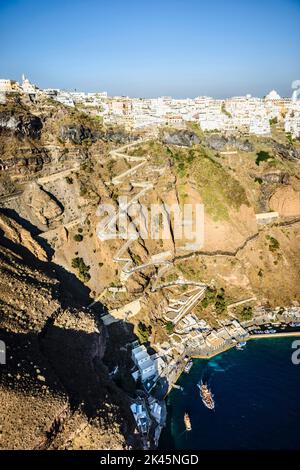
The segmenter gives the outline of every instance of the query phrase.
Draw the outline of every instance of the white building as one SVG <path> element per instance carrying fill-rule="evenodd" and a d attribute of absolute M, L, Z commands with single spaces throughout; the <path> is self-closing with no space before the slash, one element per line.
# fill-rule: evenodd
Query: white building
<path fill-rule="evenodd" d="M 28 78 L 27 79 L 23 73 L 22 77 L 22 81 L 21 88 L 23 92 L 24 93 L 31 94 L 35 94 L 39 91 L 37 86 L 31 83 Z"/>
<path fill-rule="evenodd" d="M 130 407 L 139 430 L 142 434 L 147 434 L 151 421 L 148 416 L 147 410 L 144 404 L 142 403 L 133 403 Z"/>
<path fill-rule="evenodd" d="M 20 86 L 18 82 L 13 80 L 7 79 L 0 79 L 0 92 L 8 93 L 11 92 L 19 92 L 20 90 Z"/>
<path fill-rule="evenodd" d="M 157 378 L 158 376 L 157 362 L 148 353 L 144 345 L 136 347 L 132 350 L 132 359 L 134 363 L 137 367 L 139 371 L 139 375 L 143 383 L 148 380 Z"/>
<path fill-rule="evenodd" d="M 272 100 L 281 100 L 281 98 L 279 94 L 274 90 L 271 90 L 265 97 L 265 99 L 266 101 L 270 100 L 274 101 Z"/>
<path fill-rule="evenodd" d="M 292 103 L 291 107 L 285 118 L 285 132 L 291 133 L 291 134 L 293 138 L 298 138 L 300 135 L 300 100 Z"/>

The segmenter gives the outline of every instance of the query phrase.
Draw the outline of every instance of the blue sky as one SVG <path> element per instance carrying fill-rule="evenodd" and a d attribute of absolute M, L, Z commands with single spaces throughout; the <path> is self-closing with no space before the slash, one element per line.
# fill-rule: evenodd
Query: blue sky
<path fill-rule="evenodd" d="M 300 0 L 204 0 L 122 0 L 42 0 L 0 0 L 0 78 L 13 78 L 19 80 L 23 71 L 34 82 L 43 87 L 56 87 L 88 91 L 105 90 L 112 94 L 148 97 L 162 95 L 170 95 L 174 97 L 192 97 L 204 94 L 219 97 L 250 93 L 261 97 L 274 87 L 282 95 L 291 96 L 291 81 L 300 78 Z"/>

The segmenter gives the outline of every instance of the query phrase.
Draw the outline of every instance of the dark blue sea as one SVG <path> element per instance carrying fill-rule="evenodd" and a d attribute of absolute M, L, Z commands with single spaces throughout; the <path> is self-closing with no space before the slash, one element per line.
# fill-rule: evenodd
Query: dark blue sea
<path fill-rule="evenodd" d="M 182 374 L 177 383 L 183 387 L 183 391 L 173 389 L 167 398 L 167 425 L 161 436 L 159 449 L 164 450 L 181 450 L 228 449 L 232 450 L 251 449 L 300 449 L 300 365 L 294 365 L 291 360 L 292 350 L 291 343 L 298 338 L 263 339 L 249 341 L 244 350 L 232 349 L 209 360 L 194 360 L 194 364 L 189 374 Z M 204 406 L 199 395 L 199 390 L 196 385 L 202 379 L 207 380 L 213 393 L 216 407 L 214 412 Z M 183 417 L 185 412 L 189 413 L 192 426 L 192 432 L 185 432 Z"/>

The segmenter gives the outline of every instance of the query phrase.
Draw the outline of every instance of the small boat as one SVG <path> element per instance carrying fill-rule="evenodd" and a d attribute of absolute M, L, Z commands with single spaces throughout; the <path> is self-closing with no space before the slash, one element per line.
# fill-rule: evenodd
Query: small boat
<path fill-rule="evenodd" d="M 186 430 L 186 431 L 190 431 L 192 430 L 190 418 L 188 414 L 189 413 L 185 413 L 184 416 L 184 422 Z"/>
<path fill-rule="evenodd" d="M 237 348 L 235 349 L 241 350 L 246 346 L 246 342 L 244 341 L 237 343 L 235 347 Z"/>
<path fill-rule="evenodd" d="M 292 327 L 300 327 L 300 322 L 291 322 L 290 325 Z"/>
<path fill-rule="evenodd" d="M 200 395 L 202 399 L 203 404 L 209 409 L 214 411 L 215 405 L 212 392 L 209 390 L 208 386 L 201 381 L 201 384 L 197 384 L 198 387 L 200 391 Z"/>
<path fill-rule="evenodd" d="M 185 373 L 189 373 L 193 365 L 193 361 L 191 360 L 189 361 L 188 361 L 184 368 Z"/>

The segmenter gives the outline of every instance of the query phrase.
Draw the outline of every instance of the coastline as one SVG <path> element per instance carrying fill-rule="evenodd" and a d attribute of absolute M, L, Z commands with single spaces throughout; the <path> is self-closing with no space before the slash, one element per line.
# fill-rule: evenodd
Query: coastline
<path fill-rule="evenodd" d="M 293 331 L 291 332 L 286 332 L 270 333 L 266 335 L 260 335 L 254 334 L 247 337 L 242 340 L 247 342 L 251 340 L 262 339 L 273 339 L 285 337 L 296 337 L 300 336 L 300 331 Z M 191 354 L 189 359 L 199 359 L 203 360 L 206 359 L 210 359 L 231 349 L 237 345 L 233 343 L 225 345 L 223 347 L 215 351 L 210 355 L 203 355 Z M 181 375 L 184 371 L 184 362 L 182 368 L 176 376 L 176 377 L 169 386 L 168 390 L 164 398 L 166 398 L 171 391 Z"/>
<path fill-rule="evenodd" d="M 266 335 L 260 335 L 254 334 L 249 336 L 245 338 L 243 338 L 243 341 L 247 341 L 255 339 L 262 339 L 286 337 L 295 337 L 300 336 L 300 331 L 296 331 L 294 332 L 286 332 L 270 333 Z M 191 359 L 210 359 L 236 346 L 236 345 L 237 344 L 233 343 L 232 344 L 224 346 L 223 348 L 217 350 L 210 355 L 209 356 L 205 355 L 191 355 Z"/>
<path fill-rule="evenodd" d="M 299 449 L 299 440 L 295 436 L 300 414 L 298 398 L 300 387 L 297 377 L 298 371 L 291 359 L 293 341 L 300 339 L 299 333 L 278 336 L 268 341 L 254 341 L 246 346 L 242 352 L 234 348 L 210 360 L 195 360 L 190 374 L 183 374 L 177 383 L 182 387 L 180 391 L 174 390 L 167 398 L 168 419 L 159 444 L 159 449 L 185 450 L 190 449 L 218 451 L 232 449 L 267 450 L 269 446 Z M 197 386 L 201 379 L 208 384 L 214 396 L 216 407 L 214 414 L 208 411 L 199 397 Z M 194 432 L 185 435 L 183 419 L 185 411 L 189 414 Z M 283 437 L 278 430 L 278 421 L 284 432 Z"/>

